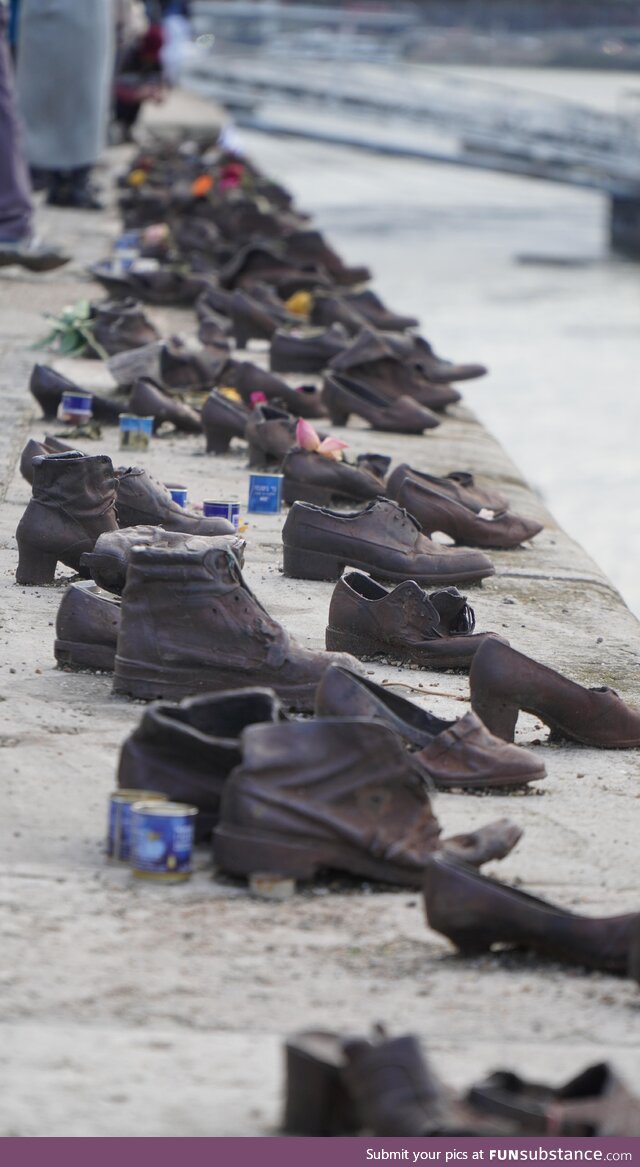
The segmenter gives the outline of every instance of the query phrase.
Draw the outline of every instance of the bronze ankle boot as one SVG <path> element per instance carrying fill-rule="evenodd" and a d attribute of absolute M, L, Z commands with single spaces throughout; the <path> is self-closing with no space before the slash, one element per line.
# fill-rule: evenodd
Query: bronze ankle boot
<path fill-rule="evenodd" d="M 81 554 L 92 550 L 99 534 L 117 529 L 115 505 L 117 483 L 111 460 L 107 455 L 88 456 L 73 452 L 35 457 L 33 461 L 33 495 L 16 531 L 19 553 L 16 581 L 20 584 L 53 584 L 57 561 L 79 571 Z"/>
<path fill-rule="evenodd" d="M 123 600 L 123 615 L 116 660 L 114 691 L 143 699 L 180 698 L 197 693 L 260 685 L 273 688 L 288 707 L 312 711 L 315 691 L 324 672 L 333 662 L 359 666 L 350 656 L 305 650 L 289 638 L 284 628 L 271 617 L 248 588 L 235 558 L 228 550 L 194 548 L 189 543 L 181 548 L 148 547 L 131 549 Z"/>

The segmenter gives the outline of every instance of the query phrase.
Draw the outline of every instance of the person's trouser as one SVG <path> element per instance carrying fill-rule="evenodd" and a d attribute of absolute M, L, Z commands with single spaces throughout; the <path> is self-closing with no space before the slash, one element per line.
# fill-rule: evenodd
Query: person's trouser
<path fill-rule="evenodd" d="M 21 134 L 17 114 L 13 83 L 13 69 L 6 34 L 6 10 L 0 3 L 0 241 L 15 241 L 31 234 L 33 209 L 28 171 L 22 147 Z"/>

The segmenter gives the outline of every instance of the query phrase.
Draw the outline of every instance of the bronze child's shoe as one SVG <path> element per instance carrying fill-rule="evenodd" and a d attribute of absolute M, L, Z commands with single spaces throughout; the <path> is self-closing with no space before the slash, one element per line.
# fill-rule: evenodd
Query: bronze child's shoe
<path fill-rule="evenodd" d="M 524 711 L 537 717 L 550 727 L 552 739 L 566 739 L 590 746 L 611 749 L 640 747 L 640 711 L 625 704 L 614 690 L 607 687 L 586 688 L 504 644 L 493 640 L 483 645 L 474 659 L 470 674 L 471 703 L 473 708 L 492 732 L 508 741 L 512 741 L 519 712 Z"/>

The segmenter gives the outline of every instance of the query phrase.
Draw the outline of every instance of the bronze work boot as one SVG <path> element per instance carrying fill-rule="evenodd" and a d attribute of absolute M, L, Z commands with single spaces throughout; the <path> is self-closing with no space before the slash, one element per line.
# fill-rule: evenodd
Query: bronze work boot
<path fill-rule="evenodd" d="M 112 356 L 118 353 L 160 340 L 160 335 L 155 327 L 145 314 L 140 304 L 133 297 L 120 300 L 105 300 L 92 305 L 91 310 L 90 328 L 93 336 L 100 347 L 107 356 Z"/>
<path fill-rule="evenodd" d="M 240 877 L 261 871 L 306 880 L 325 868 L 412 887 L 421 887 L 427 856 L 439 846 L 440 829 L 418 770 L 391 730 L 368 719 L 328 719 L 303 722 L 294 721 L 278 725 L 249 727 L 242 737 L 242 761 L 229 779 L 222 797 L 219 824 L 214 834 L 214 861 L 222 870 Z"/>
<path fill-rule="evenodd" d="M 381 656 L 400 664 L 413 663 L 427 669 L 454 669 L 467 672 L 476 652 L 486 639 L 496 637 L 494 632 L 474 634 L 475 616 L 465 597 L 452 587 L 427 594 L 413 579 L 403 582 L 390 591 L 362 572 L 352 570 L 338 581 L 331 598 L 325 641 L 327 649 L 346 651 L 365 661 Z"/>
<path fill-rule="evenodd" d="M 212 535 L 235 534 L 235 527 L 225 519 L 217 517 L 204 517 L 191 513 L 174 501 L 168 489 L 154 479 L 143 469 L 136 467 L 122 468 L 116 471 L 118 481 L 117 500 L 116 504 L 118 525 L 124 527 L 143 525 L 159 526 L 169 531 L 178 531 L 195 535 Z"/>
<path fill-rule="evenodd" d="M 56 617 L 56 637 L 54 645 L 54 654 L 59 667 L 80 670 L 113 671 L 121 611 L 119 598 L 99 588 L 93 580 L 83 580 L 69 585 L 63 595 Z"/>
<path fill-rule="evenodd" d="M 446 936 L 466 956 L 490 951 L 494 944 L 530 950 L 557 962 L 624 974 L 630 972 L 631 951 L 640 921 L 639 912 L 605 918 L 591 918 L 575 914 L 524 892 L 484 876 L 467 865 L 442 855 L 427 860 L 424 887 L 426 918 L 430 927 Z"/>
<path fill-rule="evenodd" d="M 551 740 L 567 739 L 585 745 L 609 749 L 636 748 L 640 746 L 640 711 L 625 704 L 614 690 L 607 687 L 586 688 L 504 644 L 496 641 L 485 643 L 475 657 L 470 674 L 471 703 L 473 708 L 492 732 L 507 741 L 512 741 L 519 712 L 524 711 L 542 720 L 551 730 Z"/>
<path fill-rule="evenodd" d="M 532 752 L 513 745 L 506 746 L 501 739 L 492 735 L 472 711 L 455 721 L 441 719 L 365 676 L 356 675 L 347 667 L 334 667 L 327 670 L 318 687 L 315 705 L 317 716 L 331 716 L 370 717 L 389 726 L 413 752 L 413 758 L 428 784 L 442 790 L 453 789 L 482 790 L 517 787 L 545 778 L 545 766 Z M 508 830 L 504 838 L 514 845 Z"/>
<path fill-rule="evenodd" d="M 126 584 L 126 576 L 131 550 L 136 546 L 188 547 L 205 549 L 209 548 L 226 549 L 232 553 L 242 568 L 244 560 L 245 540 L 234 534 L 208 535 L 194 535 L 187 532 L 170 531 L 158 526 L 139 525 L 113 531 L 99 537 L 92 552 L 84 554 L 81 558 L 81 567 L 87 569 L 100 588 L 112 593 L 121 594 Z"/>
<path fill-rule="evenodd" d="M 377 497 L 384 488 L 379 479 L 365 469 L 326 457 L 317 452 L 294 447 L 285 457 L 282 464 L 283 484 L 283 497 L 287 506 L 299 501 L 330 505 L 334 501 L 366 502 Z"/>
<path fill-rule="evenodd" d="M 37 457 L 33 461 L 33 494 L 16 530 L 19 553 L 16 581 L 20 584 L 49 584 L 54 582 L 57 561 L 79 571 L 81 554 L 92 549 L 99 535 L 117 528 L 115 505 L 117 483 L 110 457 L 105 455 L 87 456 L 74 451 Z"/>
<path fill-rule="evenodd" d="M 155 703 L 146 710 L 139 725 L 123 744 L 120 755 L 117 781 L 120 788 L 158 791 L 167 795 L 169 799 L 198 807 L 196 839 L 208 837 L 217 821 L 221 794 L 230 772 L 241 761 L 240 736 L 246 726 L 259 722 L 277 722 L 284 716 L 278 699 L 272 689 L 248 688 L 186 699 L 177 706 Z"/>
<path fill-rule="evenodd" d="M 422 534 L 416 521 L 389 499 L 377 498 L 359 512 L 339 512 L 300 502 L 294 503 L 286 519 L 282 533 L 284 548 L 284 574 L 296 578 L 337 580 L 347 565 L 367 572 L 377 579 L 401 582 L 409 578 L 428 587 L 478 581 L 495 573 L 490 560 L 480 551 L 447 547 L 429 540 Z"/>
<path fill-rule="evenodd" d="M 245 583 L 237 563 L 229 551 L 186 547 L 172 549 L 160 547 L 132 548 L 123 598 L 123 613 L 116 660 L 114 691 L 147 700 L 158 698 L 176 699 L 202 692 L 263 685 L 274 689 L 286 705 L 299 710 L 312 710 L 316 687 L 328 665 L 341 662 L 358 667 L 354 659 L 340 654 L 316 653 L 299 647 L 259 603 Z"/>

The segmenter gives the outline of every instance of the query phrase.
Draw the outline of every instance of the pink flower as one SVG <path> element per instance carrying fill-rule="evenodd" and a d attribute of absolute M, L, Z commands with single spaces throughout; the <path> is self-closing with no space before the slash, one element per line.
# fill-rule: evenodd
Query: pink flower
<path fill-rule="evenodd" d="M 314 427 L 305 419 L 299 418 L 296 427 L 296 443 L 302 449 L 312 452 L 316 452 L 322 456 L 338 461 L 342 459 L 342 450 L 348 447 L 346 442 L 334 437 L 325 437 L 322 441 Z"/>

